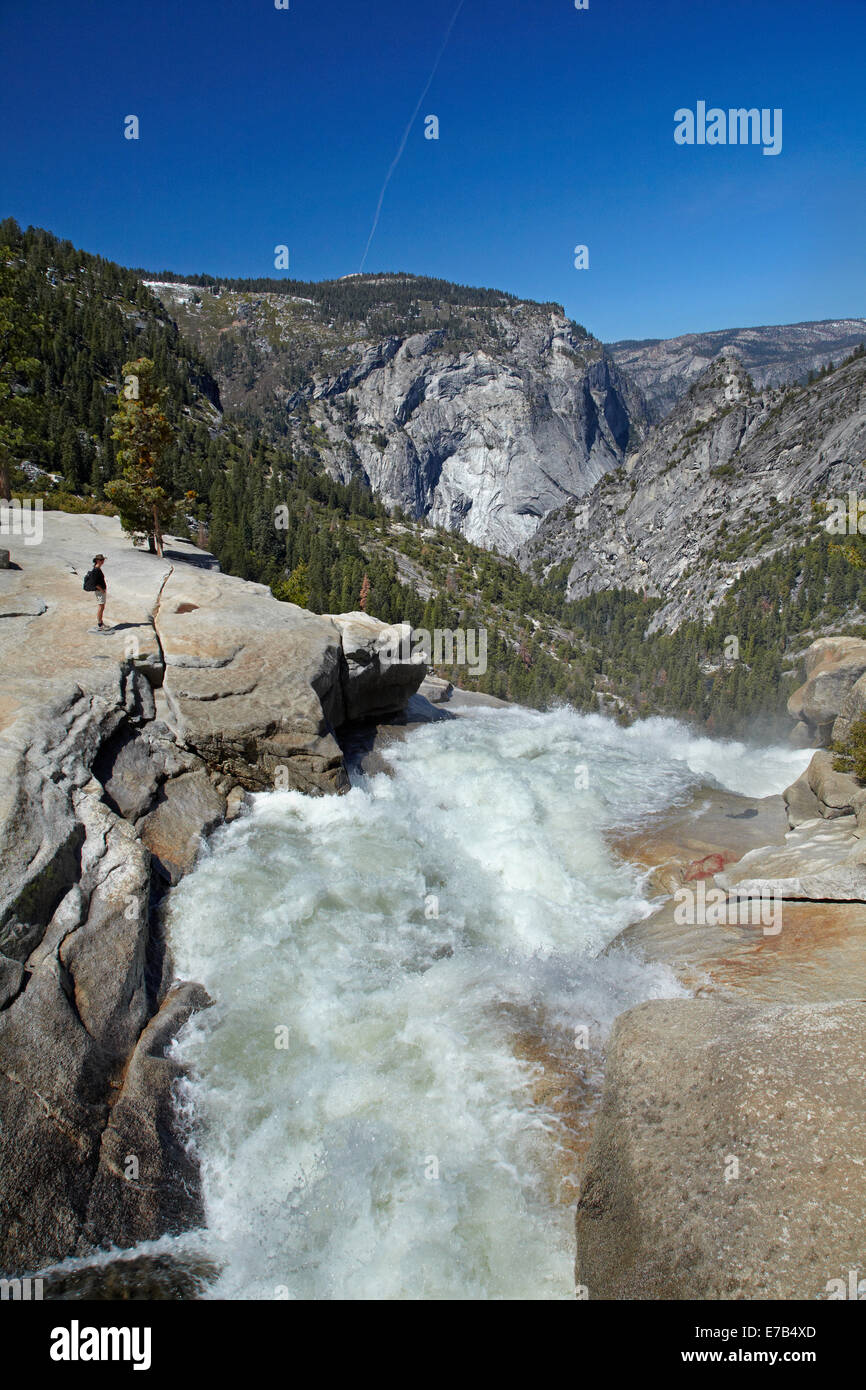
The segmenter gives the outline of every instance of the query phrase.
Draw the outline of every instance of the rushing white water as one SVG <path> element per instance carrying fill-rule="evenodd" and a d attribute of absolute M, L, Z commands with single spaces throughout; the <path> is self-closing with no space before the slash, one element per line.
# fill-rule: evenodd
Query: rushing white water
<path fill-rule="evenodd" d="M 597 955 L 619 930 L 646 910 L 638 876 L 608 851 L 602 830 L 674 803 L 696 784 L 708 781 L 755 796 L 779 790 L 801 771 L 809 755 L 784 749 L 760 752 L 693 736 L 671 720 L 652 720 L 625 730 L 596 716 L 504 709 L 428 726 L 388 750 L 394 776 L 360 777 L 347 796 L 315 799 L 288 792 L 258 796 L 251 813 L 217 834 L 207 855 L 174 894 L 169 931 L 178 974 L 204 982 L 217 1004 L 187 1027 L 176 1050 L 195 1072 L 187 1094 L 198 1123 L 208 1219 L 207 1250 L 224 1271 L 212 1292 L 230 1298 L 561 1298 L 573 1295 L 573 1213 L 551 1190 L 562 1180 L 562 1121 L 537 1100 L 539 1068 L 519 1042 L 529 1034 L 553 1054 L 567 1054 L 584 1027 L 596 1042 L 619 1012 L 642 999 L 682 993 L 670 974 L 622 952 Z"/>

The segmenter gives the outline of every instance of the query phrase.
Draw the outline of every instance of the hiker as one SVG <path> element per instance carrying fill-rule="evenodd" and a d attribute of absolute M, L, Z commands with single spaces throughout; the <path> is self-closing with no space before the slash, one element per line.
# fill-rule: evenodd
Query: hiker
<path fill-rule="evenodd" d="M 83 587 L 86 592 L 93 593 L 97 607 L 98 626 L 95 631 L 104 632 L 109 631 L 108 627 L 104 624 L 103 619 L 107 593 L 106 582 L 101 568 L 106 558 L 102 553 L 93 557 L 93 567 L 84 578 Z"/>

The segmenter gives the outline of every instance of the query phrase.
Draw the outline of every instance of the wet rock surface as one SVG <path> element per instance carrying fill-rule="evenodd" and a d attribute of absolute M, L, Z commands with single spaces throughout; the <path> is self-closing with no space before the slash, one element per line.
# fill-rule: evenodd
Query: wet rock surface
<path fill-rule="evenodd" d="M 850 874 L 849 856 L 861 854 L 856 817 L 815 818 L 786 833 L 792 789 L 785 796 L 754 801 L 709 791 L 617 842 L 621 854 L 646 867 L 652 888 L 663 897 L 656 911 L 621 934 L 607 950 L 627 948 L 670 967 L 694 997 L 645 1003 L 619 1017 L 608 1045 L 602 1105 L 593 1130 L 576 1213 L 576 1277 L 591 1299 L 815 1299 L 828 1297 L 828 1281 L 843 1278 L 861 1262 L 862 1210 L 866 1192 L 866 1104 L 857 1078 L 866 1058 L 866 914 L 861 885 L 854 901 L 815 901 Z M 714 891 L 723 904 L 720 914 L 681 911 L 681 891 Z M 761 893 L 778 895 L 775 915 L 761 913 Z"/>

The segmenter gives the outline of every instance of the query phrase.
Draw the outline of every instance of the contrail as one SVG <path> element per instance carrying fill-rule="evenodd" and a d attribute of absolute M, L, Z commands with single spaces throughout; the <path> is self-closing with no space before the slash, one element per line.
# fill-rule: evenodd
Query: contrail
<path fill-rule="evenodd" d="M 456 21 L 466 0 L 460 0 L 453 15 L 426 85 L 419 98 L 416 106 L 405 130 L 397 152 L 385 178 L 379 198 L 373 223 L 359 269 L 363 271 L 372 240 L 377 228 L 387 188 L 405 149 L 412 128 L 416 120 L 421 107 L 433 81 L 446 48 Z"/>

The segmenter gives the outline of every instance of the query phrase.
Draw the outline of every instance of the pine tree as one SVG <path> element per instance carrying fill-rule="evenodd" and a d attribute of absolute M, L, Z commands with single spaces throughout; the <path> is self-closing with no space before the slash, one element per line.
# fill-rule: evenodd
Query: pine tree
<path fill-rule="evenodd" d="M 303 608 L 308 606 L 310 595 L 310 586 L 307 566 L 305 562 L 301 560 L 286 580 L 274 586 L 273 592 L 277 598 L 283 601 L 295 604 Z"/>
<path fill-rule="evenodd" d="M 118 507 L 123 528 L 128 533 L 143 533 L 147 536 L 150 550 L 163 555 L 163 527 L 176 510 L 168 491 L 169 481 L 165 465 L 165 457 L 173 438 L 172 428 L 162 409 L 167 393 L 166 388 L 156 386 L 154 364 L 149 358 L 139 358 L 123 365 L 125 387 L 118 398 L 112 434 L 116 447 L 116 457 L 123 470 L 123 478 L 107 483 L 105 493 Z"/>

